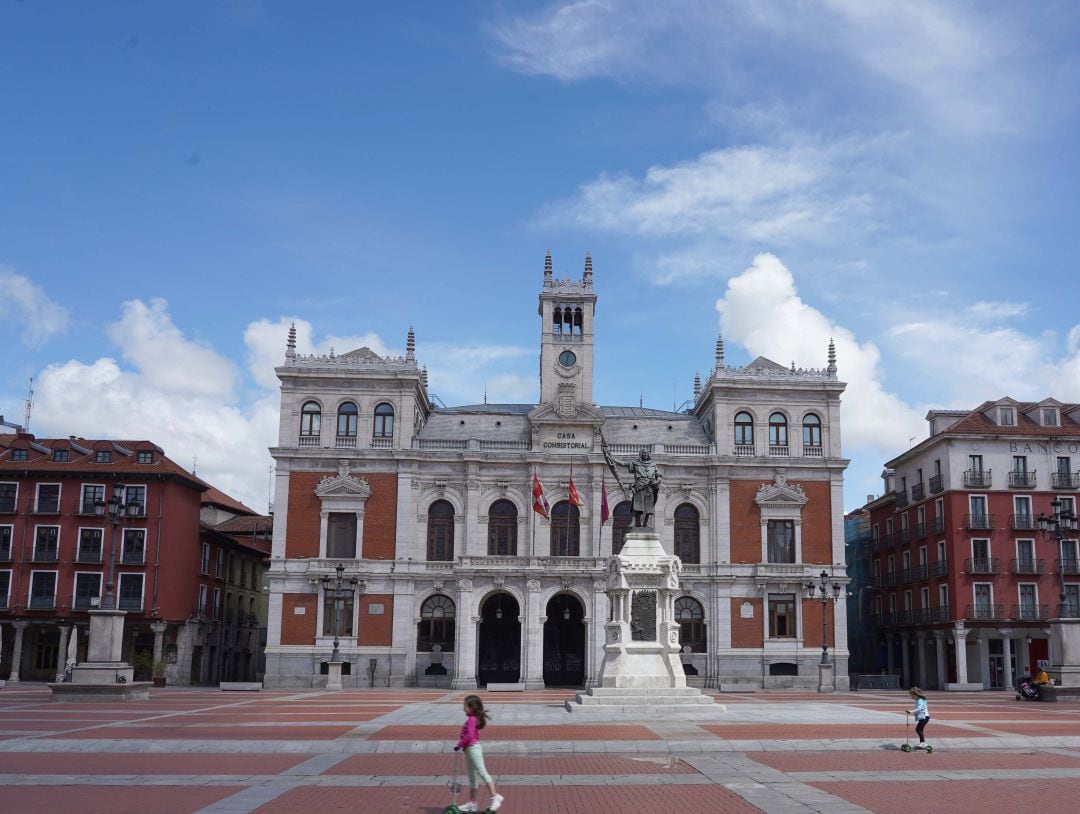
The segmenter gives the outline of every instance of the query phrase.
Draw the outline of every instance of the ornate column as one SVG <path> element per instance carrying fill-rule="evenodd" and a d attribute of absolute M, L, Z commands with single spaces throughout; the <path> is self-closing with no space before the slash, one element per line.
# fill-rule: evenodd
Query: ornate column
<path fill-rule="evenodd" d="M 455 659 L 455 674 L 451 685 L 453 689 L 476 689 L 476 633 L 481 617 L 473 613 L 472 581 L 468 579 L 458 579 L 458 603 L 460 624 L 458 648 Z"/>
<path fill-rule="evenodd" d="M 155 621 L 150 626 L 154 635 L 153 654 L 153 660 L 155 664 L 162 661 L 164 636 L 167 629 L 167 624 L 163 621 Z"/>
<path fill-rule="evenodd" d="M 8 680 L 8 684 L 18 683 L 21 681 L 20 674 L 21 669 L 22 651 L 24 633 L 30 623 L 25 620 L 19 620 L 12 623 L 15 630 L 10 676 Z"/>
<path fill-rule="evenodd" d="M 1006 688 L 1011 688 L 1013 685 L 1013 674 L 1011 665 L 1012 657 L 1012 639 L 1007 636 L 1003 638 L 1003 680 Z"/>
<path fill-rule="evenodd" d="M 966 648 L 966 640 L 967 636 L 970 631 L 963 627 L 963 623 L 959 622 L 952 632 L 954 641 L 956 669 L 957 673 L 957 683 L 962 684 L 968 684 L 968 670 Z"/>
<path fill-rule="evenodd" d="M 910 663 L 910 646 L 911 636 L 907 631 L 899 633 L 902 649 L 901 655 L 902 663 L 902 675 L 901 679 L 903 686 L 908 687 L 912 686 Z"/>
<path fill-rule="evenodd" d="M 988 639 L 986 635 L 980 631 L 977 635 L 979 665 L 979 681 L 981 682 L 983 689 L 988 689 L 991 683 L 989 672 L 989 654 Z"/>
<path fill-rule="evenodd" d="M 936 630 L 933 634 L 935 644 L 937 676 L 937 685 L 938 689 L 944 689 L 947 679 L 947 666 L 945 654 L 945 633 Z"/>
<path fill-rule="evenodd" d="M 59 631 L 59 637 L 57 657 L 57 663 L 55 673 L 62 674 L 66 672 L 66 661 L 67 651 L 70 633 L 72 625 L 58 625 Z"/>
<path fill-rule="evenodd" d="M 526 663 L 523 679 L 527 689 L 544 689 L 543 672 L 543 625 L 547 620 L 540 600 L 541 582 L 535 578 L 526 581 L 526 594 L 527 612 L 524 627 L 525 639 L 524 646 Z"/>
<path fill-rule="evenodd" d="M 924 631 L 917 631 L 915 636 L 916 644 L 916 668 L 918 676 L 918 686 L 923 689 L 926 689 L 927 679 L 926 651 L 927 633 Z"/>

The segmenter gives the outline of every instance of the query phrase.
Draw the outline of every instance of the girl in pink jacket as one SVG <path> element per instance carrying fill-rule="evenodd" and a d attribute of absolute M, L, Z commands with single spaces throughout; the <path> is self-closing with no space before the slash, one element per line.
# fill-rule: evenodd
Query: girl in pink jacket
<path fill-rule="evenodd" d="M 470 801 L 459 807 L 462 812 L 477 812 L 476 796 L 478 785 L 478 778 L 484 781 L 491 795 L 487 810 L 496 811 L 503 801 L 503 797 L 497 793 L 495 784 L 485 767 L 478 731 L 484 728 L 489 717 L 488 713 L 484 710 L 482 701 L 477 695 L 470 695 L 464 699 L 463 709 L 467 717 L 461 729 L 461 734 L 454 751 L 464 750 L 468 769 L 470 785 Z"/>

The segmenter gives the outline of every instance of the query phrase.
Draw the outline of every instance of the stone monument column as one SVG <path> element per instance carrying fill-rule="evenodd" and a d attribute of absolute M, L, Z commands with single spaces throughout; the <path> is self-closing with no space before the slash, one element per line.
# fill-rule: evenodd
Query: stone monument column
<path fill-rule="evenodd" d="M 458 640 L 459 647 L 455 657 L 455 673 L 451 685 L 452 689 L 476 689 L 476 669 L 477 627 L 481 620 L 481 616 L 473 614 L 472 581 L 467 579 L 459 579 L 458 584 L 458 603 L 459 613 L 458 618 L 461 622 Z"/>
<path fill-rule="evenodd" d="M 69 638 L 72 625 L 58 625 L 59 631 L 59 637 L 57 659 L 57 663 L 55 673 L 62 674 L 66 672 L 66 663 L 68 644 Z"/>
<path fill-rule="evenodd" d="M 937 684 L 938 689 L 944 689 L 947 682 L 947 666 L 945 652 L 945 633 L 936 630 L 933 634 L 936 654 Z"/>
<path fill-rule="evenodd" d="M 150 626 L 154 635 L 153 652 L 153 660 L 155 664 L 162 662 L 164 637 L 167 629 L 167 624 L 163 621 L 152 622 Z"/>
<path fill-rule="evenodd" d="M 522 678 L 526 689 L 544 689 L 543 670 L 543 626 L 546 619 L 540 599 L 541 584 L 539 580 L 529 579 L 526 583 L 524 619 L 522 627 L 524 640 L 523 641 L 524 661 Z"/>
<path fill-rule="evenodd" d="M 8 682 L 12 684 L 21 682 L 20 674 L 24 633 L 30 623 L 24 620 L 19 620 L 12 623 L 15 630 L 10 675 Z"/>

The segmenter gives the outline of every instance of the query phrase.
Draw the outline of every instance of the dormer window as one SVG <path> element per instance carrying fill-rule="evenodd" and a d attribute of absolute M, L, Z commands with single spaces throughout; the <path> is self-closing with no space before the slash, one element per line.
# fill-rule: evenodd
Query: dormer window
<path fill-rule="evenodd" d="M 136 464 L 153 464 L 153 453 L 150 451 L 138 451 L 136 454 Z"/>
<path fill-rule="evenodd" d="M 67 462 L 69 459 L 69 451 L 65 449 L 59 449 L 53 451 L 52 460 L 55 462 Z"/>
<path fill-rule="evenodd" d="M 999 407 L 998 414 L 999 421 L 998 422 L 1000 426 L 1015 426 L 1016 422 L 1015 409 L 1012 407 Z"/>
<path fill-rule="evenodd" d="M 24 448 L 18 449 L 12 449 L 11 460 L 14 461 L 28 461 L 28 450 Z"/>
<path fill-rule="evenodd" d="M 112 452 L 108 450 L 98 450 L 95 454 L 95 463 L 110 463 L 112 460 Z"/>
<path fill-rule="evenodd" d="M 1041 410 L 1041 422 L 1042 426 L 1058 426 L 1058 412 L 1057 408 L 1051 407 L 1043 407 Z"/>

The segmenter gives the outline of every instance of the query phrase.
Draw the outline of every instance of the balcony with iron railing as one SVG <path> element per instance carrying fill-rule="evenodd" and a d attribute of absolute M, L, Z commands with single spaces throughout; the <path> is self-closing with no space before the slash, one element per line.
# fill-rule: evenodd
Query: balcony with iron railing
<path fill-rule="evenodd" d="M 55 596 L 43 596 L 31 595 L 29 602 L 28 609 L 33 610 L 44 610 L 53 609 L 55 606 Z"/>
<path fill-rule="evenodd" d="M 924 540 L 927 536 L 927 527 L 926 523 L 916 523 L 913 528 L 914 538 L 917 540 Z"/>
<path fill-rule="evenodd" d="M 994 514 L 967 514 L 965 517 L 965 527 L 970 530 L 992 530 L 994 527 Z"/>
<path fill-rule="evenodd" d="M 1008 473 L 1008 483 L 1010 489 L 1032 489 L 1036 488 L 1037 480 L 1035 471 L 1028 472 L 1024 471 L 1013 470 Z"/>
<path fill-rule="evenodd" d="M 79 514 L 90 516 L 97 514 L 96 507 L 96 501 L 92 500 L 82 500 L 79 505 Z"/>
<path fill-rule="evenodd" d="M 981 621 L 991 621 L 1003 619 L 1003 605 L 999 604 L 976 604 L 966 606 L 965 619 Z"/>
<path fill-rule="evenodd" d="M 912 582 L 918 582 L 928 580 L 929 566 L 925 564 L 921 565 L 915 565 L 910 568 L 910 578 Z"/>
<path fill-rule="evenodd" d="M 127 565 L 138 565 L 145 564 L 145 552 L 143 548 L 126 549 L 122 554 L 121 563 Z"/>
<path fill-rule="evenodd" d="M 83 547 L 78 550 L 76 558 L 76 563 L 99 564 L 102 562 L 102 552 L 100 547 L 96 548 Z"/>
<path fill-rule="evenodd" d="M 1073 473 L 1065 472 L 1055 472 L 1051 474 L 1051 485 L 1054 490 L 1076 490 L 1080 489 L 1080 472 Z"/>
<path fill-rule="evenodd" d="M 1017 575 L 1041 575 L 1045 573 L 1044 559 L 1019 558 L 1010 560 L 1010 569 L 1012 574 Z"/>
<path fill-rule="evenodd" d="M 1010 518 L 1010 527 L 1014 530 L 1036 530 L 1038 527 L 1035 517 L 1030 514 L 1013 514 L 1009 516 Z"/>
<path fill-rule="evenodd" d="M 999 558 L 968 558 L 965 562 L 965 570 L 968 574 L 995 575 L 999 573 Z"/>
<path fill-rule="evenodd" d="M 902 489 L 894 492 L 895 504 L 896 508 L 905 508 L 909 503 L 908 495 L 906 489 Z"/>
<path fill-rule="evenodd" d="M 1060 603 L 1056 605 L 1056 613 L 1057 617 L 1073 618 L 1080 617 L 1080 603 L 1069 602 L 1062 604 Z"/>
<path fill-rule="evenodd" d="M 906 528 L 901 528 L 898 533 L 898 539 L 899 545 L 906 545 L 910 543 L 911 539 L 911 534 L 910 529 Z"/>
<path fill-rule="evenodd" d="M 142 597 L 129 597 L 121 596 L 118 600 L 118 606 L 120 610 L 133 611 L 138 611 L 142 609 Z"/>
<path fill-rule="evenodd" d="M 943 480 L 941 475 L 935 475 L 930 477 L 929 482 L 929 490 L 931 494 L 936 494 L 943 491 Z"/>
<path fill-rule="evenodd" d="M 948 573 L 948 560 L 938 560 L 928 565 L 928 576 L 934 578 L 945 577 Z"/>
<path fill-rule="evenodd" d="M 943 516 L 939 517 L 935 517 L 931 522 L 931 533 L 938 534 L 944 533 L 945 527 L 945 520 Z"/>
<path fill-rule="evenodd" d="M 37 514 L 56 515 L 60 514 L 59 499 L 49 498 L 51 499 L 39 499 L 35 504 L 33 513 Z"/>
<path fill-rule="evenodd" d="M 1065 575 L 1075 575 L 1080 574 L 1080 560 L 1073 558 L 1055 559 L 1055 568 L 1056 572 Z"/>
<path fill-rule="evenodd" d="M 992 470 L 966 470 L 963 474 L 963 484 L 965 488 L 970 488 L 987 489 L 991 487 L 992 481 L 991 474 Z"/>
<path fill-rule="evenodd" d="M 39 545 L 35 546 L 32 558 L 33 562 L 58 562 L 58 547 L 56 544 L 50 545 Z"/>
<path fill-rule="evenodd" d="M 1041 605 L 1021 604 L 1012 606 L 1010 612 L 1010 618 L 1019 621 L 1040 621 L 1048 619 L 1048 605 Z"/>
<path fill-rule="evenodd" d="M 911 582 L 911 568 L 902 568 L 897 572 L 897 584 L 902 585 L 907 584 Z"/>
<path fill-rule="evenodd" d="M 925 496 L 925 486 L 922 482 L 911 485 L 911 500 L 915 502 L 923 500 Z"/>

